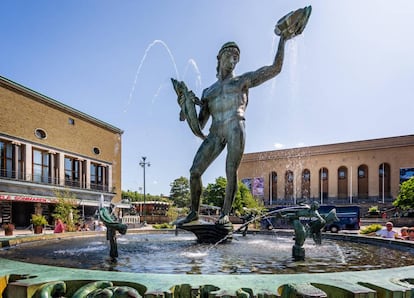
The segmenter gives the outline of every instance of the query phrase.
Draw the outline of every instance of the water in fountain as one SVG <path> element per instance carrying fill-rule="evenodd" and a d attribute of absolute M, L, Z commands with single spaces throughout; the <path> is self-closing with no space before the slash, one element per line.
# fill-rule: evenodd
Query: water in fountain
<path fill-rule="evenodd" d="M 126 113 L 132 101 L 133 95 L 134 95 L 140 73 L 145 61 L 146 61 L 148 55 L 151 50 L 155 45 L 160 44 L 167 52 L 175 71 L 176 77 L 179 81 L 180 77 L 176 62 L 171 50 L 165 42 L 161 40 L 155 40 L 149 44 L 146 49 L 142 58 L 141 59 L 137 69 L 133 83 L 130 92 L 129 96 L 128 101 L 124 109 Z M 197 92 L 201 87 L 201 75 L 196 62 L 194 59 L 190 58 L 188 62 L 184 71 L 184 78 L 187 73 L 189 66 L 193 66 L 192 67 L 196 73 L 196 87 L 194 91 Z M 164 88 L 167 84 L 161 84 L 153 97 L 156 98 L 160 92 L 160 90 Z M 168 83 L 168 87 L 171 87 L 169 81 Z"/>
<path fill-rule="evenodd" d="M 414 264 L 414 255 L 409 252 L 398 251 L 383 247 L 349 242 L 336 242 L 332 240 L 324 240 L 322 245 L 315 245 L 310 241 L 305 242 L 306 260 L 301 262 L 294 262 L 291 257 L 293 240 L 291 236 L 282 236 L 277 233 L 269 235 L 233 235 L 233 242 L 215 247 L 205 244 L 196 244 L 196 238 L 191 234 L 181 234 L 177 237 L 172 233 L 163 234 L 155 233 L 151 234 L 132 234 L 118 237 L 118 248 L 120 252 L 120 256 L 115 263 L 109 260 L 107 242 L 104 236 L 89 238 L 61 239 L 21 245 L 7 250 L 0 250 L 0 257 L 35 263 L 77 268 L 107 270 L 142 273 L 205 274 L 243 274 L 298 273 L 327 272 L 378 269 L 404 266 Z"/>

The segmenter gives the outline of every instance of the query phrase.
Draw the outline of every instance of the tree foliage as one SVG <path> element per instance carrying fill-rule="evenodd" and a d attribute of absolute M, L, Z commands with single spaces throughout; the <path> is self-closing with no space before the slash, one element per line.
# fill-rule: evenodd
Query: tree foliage
<path fill-rule="evenodd" d="M 132 202 L 142 202 L 144 201 L 144 197 L 143 193 L 140 193 L 136 191 L 132 191 L 128 190 L 126 191 L 122 191 L 122 198 L 130 200 Z M 147 195 L 146 193 L 146 201 L 168 201 L 168 198 L 167 198 L 161 194 L 162 195 L 152 195 L 148 193 Z"/>
<path fill-rule="evenodd" d="M 54 211 L 52 215 L 54 219 L 61 219 L 64 224 L 65 224 L 67 231 L 76 231 L 75 225 L 80 219 L 79 211 L 77 208 L 78 204 L 77 203 L 76 196 L 67 190 L 61 191 L 55 190 L 55 194 L 58 199 L 58 203 L 56 205 Z"/>
<path fill-rule="evenodd" d="M 222 207 L 224 202 L 225 193 L 226 189 L 227 181 L 224 177 L 218 177 L 214 183 L 208 184 L 204 192 L 204 198 L 203 202 L 206 204 L 211 205 Z M 238 215 L 241 215 L 245 213 L 245 208 L 250 209 L 258 208 L 259 204 L 252 195 L 250 191 L 242 182 L 238 182 L 238 190 L 236 194 L 235 199 L 232 206 L 233 212 Z"/>
<path fill-rule="evenodd" d="M 238 191 L 236 195 L 235 200 L 233 204 L 233 209 L 235 213 L 238 213 L 243 216 L 245 209 L 256 209 L 260 207 L 260 205 L 256 199 L 253 196 L 251 192 L 247 186 L 241 182 L 239 182 L 238 185 Z"/>
<path fill-rule="evenodd" d="M 393 203 L 394 206 L 399 207 L 404 210 L 414 208 L 414 177 L 413 177 L 408 180 L 404 182 L 401 184 L 399 193 L 396 199 Z"/>
<path fill-rule="evenodd" d="M 209 183 L 205 189 L 203 193 L 203 203 L 207 205 L 211 205 L 221 207 L 223 206 L 225 194 L 226 189 L 227 181 L 225 178 L 220 176 L 220 177 L 216 178 L 215 183 Z"/>
<path fill-rule="evenodd" d="M 171 188 L 170 193 L 170 199 L 178 208 L 186 207 L 190 206 L 191 202 L 190 201 L 190 189 L 189 180 L 185 177 L 181 176 L 173 181 L 170 185 Z"/>

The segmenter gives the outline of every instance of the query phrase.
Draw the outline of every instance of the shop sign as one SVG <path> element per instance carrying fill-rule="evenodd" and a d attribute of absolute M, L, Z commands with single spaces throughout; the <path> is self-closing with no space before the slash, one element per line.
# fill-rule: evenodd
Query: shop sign
<path fill-rule="evenodd" d="M 14 201 L 27 202 L 46 203 L 55 203 L 58 201 L 55 199 L 40 197 L 24 196 L 14 195 L 0 195 L 0 201 Z"/>

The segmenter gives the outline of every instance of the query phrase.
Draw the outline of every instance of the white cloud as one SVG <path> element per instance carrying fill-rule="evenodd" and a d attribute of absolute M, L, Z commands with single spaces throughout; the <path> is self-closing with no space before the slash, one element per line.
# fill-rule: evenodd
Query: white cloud
<path fill-rule="evenodd" d="M 275 143 L 274 146 L 276 149 L 281 149 L 285 147 L 285 145 L 280 143 Z"/>

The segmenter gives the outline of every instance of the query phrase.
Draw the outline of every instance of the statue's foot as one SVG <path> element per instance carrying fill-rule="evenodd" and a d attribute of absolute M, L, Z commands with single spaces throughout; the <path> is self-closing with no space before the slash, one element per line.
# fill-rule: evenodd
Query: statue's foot
<path fill-rule="evenodd" d="M 223 225 L 230 223 L 230 220 L 228 215 L 221 215 L 217 222 L 218 224 Z"/>
<path fill-rule="evenodd" d="M 194 211 L 191 211 L 185 218 L 181 218 L 176 220 L 173 224 L 177 226 L 179 226 L 193 221 L 198 220 L 198 213 Z"/>

